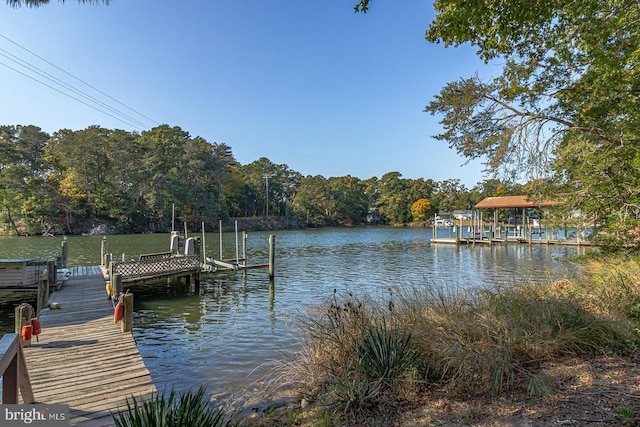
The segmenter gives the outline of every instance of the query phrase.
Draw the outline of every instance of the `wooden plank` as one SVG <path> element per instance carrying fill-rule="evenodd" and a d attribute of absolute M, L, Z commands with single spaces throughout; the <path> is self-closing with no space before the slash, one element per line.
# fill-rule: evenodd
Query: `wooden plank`
<path fill-rule="evenodd" d="M 126 401 L 133 396 L 144 399 L 156 392 L 156 388 L 138 350 L 133 336 L 129 333 L 120 333 L 120 326 L 113 322 L 113 303 L 107 300 L 104 275 L 98 266 L 83 268 L 73 268 L 71 277 L 65 281 L 61 290 L 52 294 L 49 302 L 54 301 L 60 303 L 61 309 L 45 309 L 39 315 L 43 331 L 25 354 L 33 391 L 37 403 L 65 404 L 70 406 L 70 425 L 100 427 L 113 425 L 111 413 L 126 408 Z"/>

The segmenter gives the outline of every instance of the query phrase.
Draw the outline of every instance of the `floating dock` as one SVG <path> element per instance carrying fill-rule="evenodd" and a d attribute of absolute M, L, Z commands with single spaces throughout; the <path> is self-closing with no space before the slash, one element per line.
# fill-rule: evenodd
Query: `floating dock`
<path fill-rule="evenodd" d="M 39 317 L 43 329 L 37 340 L 33 338 L 30 347 L 24 349 L 30 380 L 36 403 L 70 405 L 70 426 L 102 427 L 114 425 L 112 413 L 126 408 L 126 399 L 135 396 L 142 399 L 150 397 L 157 390 L 144 363 L 131 333 L 121 332 L 121 327 L 113 322 L 113 305 L 106 297 L 105 279 L 99 266 L 71 268 L 71 276 L 60 290 L 52 294 L 50 302 L 60 303 L 60 309 L 44 309 Z"/>

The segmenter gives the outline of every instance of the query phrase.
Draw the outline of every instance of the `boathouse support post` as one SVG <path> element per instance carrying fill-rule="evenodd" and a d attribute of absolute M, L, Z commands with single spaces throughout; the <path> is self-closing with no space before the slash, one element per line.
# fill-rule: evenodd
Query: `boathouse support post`
<path fill-rule="evenodd" d="M 274 278 L 274 271 L 275 249 L 275 234 L 274 236 L 273 234 L 269 236 L 269 249 L 268 262 L 269 278 L 272 279 Z"/>
<path fill-rule="evenodd" d="M 128 293 L 123 296 L 123 304 L 124 308 L 123 317 L 121 324 L 121 332 L 123 333 L 128 332 L 132 332 L 133 316 L 133 294 Z"/>
<path fill-rule="evenodd" d="M 432 240 L 436 240 L 437 238 L 436 222 L 437 214 L 434 214 L 434 219 L 432 225 Z"/>

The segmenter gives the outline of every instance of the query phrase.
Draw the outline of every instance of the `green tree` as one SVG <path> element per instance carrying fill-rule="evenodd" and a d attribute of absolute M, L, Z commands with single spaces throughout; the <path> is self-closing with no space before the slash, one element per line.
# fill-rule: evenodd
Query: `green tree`
<path fill-rule="evenodd" d="M 252 216 L 259 215 L 289 216 L 292 203 L 294 199 L 296 190 L 302 178 L 301 174 L 292 170 L 285 164 L 275 164 L 266 158 L 263 157 L 241 168 L 245 183 L 254 191 L 257 197 L 253 202 Z"/>
<path fill-rule="evenodd" d="M 426 33 L 427 40 L 452 45 L 469 43 L 478 48 L 477 54 L 486 61 L 498 60 L 504 64 L 501 75 L 485 82 L 476 76 L 448 83 L 425 110 L 442 116 L 444 132 L 437 136 L 466 157 L 486 159 L 488 170 L 508 177 L 548 178 L 542 193 L 548 196 L 562 194 L 566 211 L 577 210 L 597 224 L 593 237 L 614 245 L 639 247 L 640 240 L 635 232 L 640 225 L 640 138 L 640 80 L 636 74 L 640 65 L 640 7 L 635 0 L 590 0 L 549 2 L 440 0 L 434 4 L 437 14 Z"/>
<path fill-rule="evenodd" d="M 308 176 L 302 178 L 292 203 L 293 213 L 311 226 L 323 226 L 332 217 L 333 207 L 330 187 L 327 179 L 320 175 Z"/>
<path fill-rule="evenodd" d="M 378 182 L 378 195 L 377 206 L 380 210 L 380 214 L 392 224 L 401 224 L 407 222 L 411 217 L 410 208 L 411 202 L 405 195 L 407 184 L 406 180 L 402 178 L 402 174 L 398 172 L 388 172 L 382 176 Z"/>
<path fill-rule="evenodd" d="M 49 136 L 36 126 L 0 126 L 0 209 L 15 234 L 22 234 L 16 223 L 17 219 L 25 220 L 26 232 L 35 233 L 46 231 L 50 228 L 55 213 L 52 204 L 52 195 L 47 185 L 48 166 L 44 158 L 43 148 Z"/>
<path fill-rule="evenodd" d="M 245 182 L 242 170 L 242 166 L 239 164 L 230 165 L 224 180 L 224 198 L 230 217 L 245 217 L 250 216 L 256 211 L 256 201 L 258 197 L 257 190 Z"/>
<path fill-rule="evenodd" d="M 182 169 L 185 176 L 185 182 L 186 188 L 182 189 L 188 194 L 186 209 L 183 215 L 185 223 L 192 224 L 192 228 L 198 229 L 202 222 L 216 224 L 219 219 L 228 219 L 229 213 L 225 198 L 225 184 L 235 169 L 236 161 L 229 146 L 225 144 L 210 143 L 202 138 L 198 137 L 186 142 Z"/>
<path fill-rule="evenodd" d="M 426 179 L 421 178 L 417 179 L 411 179 L 406 181 L 406 191 L 405 189 L 407 200 L 412 203 L 420 199 L 425 199 L 429 200 L 432 198 L 434 190 L 436 187 L 436 183 L 431 179 Z M 427 212 L 428 214 L 432 212 Z"/>
<path fill-rule="evenodd" d="M 187 221 L 186 217 L 191 210 L 190 201 L 193 196 L 192 190 L 187 185 L 187 171 L 185 167 L 185 152 L 188 141 L 191 139 L 189 134 L 178 126 L 171 126 L 164 124 L 142 132 L 137 140 L 137 145 L 140 152 L 140 167 L 136 179 L 139 183 L 144 209 L 144 215 L 148 220 L 147 229 L 151 231 L 170 230 L 173 225 L 177 227 L 177 224 L 172 224 L 172 210 L 174 206 L 180 221 Z"/>
<path fill-rule="evenodd" d="M 69 200 L 73 211 L 81 216 L 89 218 L 98 218 L 108 215 L 114 204 L 120 203 L 114 200 L 114 193 L 120 170 L 114 164 L 112 156 L 111 137 L 114 131 L 96 126 L 91 126 L 86 129 L 78 131 L 62 130 L 55 133 L 49 140 L 46 148 L 47 158 L 59 175 L 61 195 Z"/>
<path fill-rule="evenodd" d="M 469 192 L 467 188 L 461 183 L 459 179 L 443 180 L 437 184 L 434 196 L 434 204 L 438 210 L 449 212 L 458 209 L 471 209 L 475 203 L 467 197 Z"/>
<path fill-rule="evenodd" d="M 365 223 L 369 209 L 368 198 L 365 184 L 358 178 L 348 175 L 346 176 L 329 178 L 328 182 L 332 206 L 331 219 L 338 223 L 348 225 L 360 224 Z"/>

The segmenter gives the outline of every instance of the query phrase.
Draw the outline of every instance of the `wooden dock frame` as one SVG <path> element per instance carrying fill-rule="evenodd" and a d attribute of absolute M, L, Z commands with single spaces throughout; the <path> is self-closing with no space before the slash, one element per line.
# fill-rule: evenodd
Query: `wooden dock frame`
<path fill-rule="evenodd" d="M 138 261 L 113 261 L 113 255 L 109 253 L 107 239 L 103 237 L 101 248 L 101 266 L 105 275 L 110 278 L 116 295 L 118 295 L 126 285 L 134 285 L 155 282 L 164 279 L 185 278 L 185 286 L 197 293 L 200 287 L 201 274 L 210 274 L 220 270 L 245 271 L 253 269 L 268 268 L 269 278 L 273 283 L 275 272 L 275 235 L 269 235 L 269 254 L 267 263 L 250 265 L 248 262 L 247 247 L 248 234 L 242 230 L 242 256 L 240 256 L 238 225 L 235 221 L 235 249 L 236 257 L 232 259 L 223 259 L 223 253 L 222 220 L 219 224 L 220 236 L 220 258 L 206 257 L 206 243 L 203 222 L 202 227 L 202 236 L 196 239 L 194 254 L 182 254 L 171 252 L 173 251 L 140 255 Z M 172 231 L 172 238 L 177 233 Z"/>
<path fill-rule="evenodd" d="M 64 284 L 61 290 L 52 294 L 49 304 L 52 308 L 44 309 L 40 315 L 42 330 L 38 342 L 33 342 L 31 347 L 23 349 L 33 395 L 22 393 L 22 401 L 16 403 L 58 404 L 69 405 L 69 426 L 113 426 L 112 412 L 127 409 L 126 402 L 133 396 L 144 401 L 156 394 L 157 390 L 137 348 L 134 336 L 129 332 L 123 333 L 121 325 L 114 324 L 112 302 L 106 300 L 105 279 L 99 266 L 72 268 L 73 274 Z"/>
<path fill-rule="evenodd" d="M 515 196 L 487 197 L 475 206 L 479 215 L 474 215 L 469 224 L 470 232 L 467 237 L 463 237 L 462 232 L 463 222 L 459 219 L 459 224 L 454 226 L 456 235 L 454 239 L 450 226 L 449 238 L 440 238 L 436 236 L 438 228 L 434 220 L 431 243 L 460 244 L 487 244 L 491 245 L 495 243 L 523 243 L 532 244 L 536 243 L 547 244 L 581 246 L 591 246 L 590 242 L 581 237 L 582 230 L 578 228 L 576 240 L 560 239 L 553 239 L 554 229 L 547 229 L 540 226 L 534 227 L 526 219 L 526 208 L 553 207 L 559 204 L 555 201 L 533 201 L 522 195 Z M 498 223 L 498 210 L 507 208 L 522 209 L 522 224 L 505 225 Z M 494 209 L 493 214 L 492 224 L 487 225 L 483 219 L 482 209 Z M 539 237 L 544 234 L 545 238 L 533 239 L 535 233 Z M 514 229 L 510 236 L 510 229 Z"/>
<path fill-rule="evenodd" d="M 549 237 L 554 232 L 546 230 L 544 227 L 535 227 L 538 231 L 533 233 L 530 228 L 525 226 L 520 232 L 514 232 L 513 235 L 509 235 L 509 228 L 514 228 L 514 226 L 498 226 L 479 222 L 468 227 L 472 230 L 467 237 L 462 236 L 462 228 L 464 227 L 461 223 L 452 227 L 445 227 L 451 230 L 449 234 L 456 237 L 435 237 L 431 239 L 431 243 L 446 244 L 468 244 L 472 245 L 479 244 L 486 244 L 490 245 L 508 243 L 560 245 L 577 246 L 592 246 L 589 241 L 579 237 L 575 240 L 561 239 L 553 239 Z M 434 225 L 432 236 L 436 236 L 439 228 Z M 544 239 L 533 239 L 534 234 L 540 236 L 545 235 Z M 504 236 L 502 229 L 505 229 Z"/>
<path fill-rule="evenodd" d="M 222 221 L 219 221 L 219 250 L 220 258 L 218 259 L 211 257 L 204 257 L 205 269 L 208 265 L 208 272 L 214 272 L 219 270 L 236 271 L 242 271 L 246 273 L 247 270 L 263 268 L 267 268 L 269 273 L 269 278 L 271 282 L 274 280 L 275 270 L 275 235 L 271 234 L 269 237 L 269 244 L 268 263 L 248 265 L 247 244 L 248 236 L 246 232 L 242 230 L 242 257 L 240 257 L 239 244 L 238 224 L 235 220 L 235 249 L 236 257 L 232 259 L 224 259 L 223 254 L 223 244 Z M 204 246 L 204 232 L 203 234 L 203 248 Z"/>

